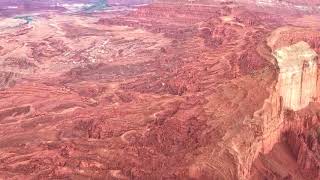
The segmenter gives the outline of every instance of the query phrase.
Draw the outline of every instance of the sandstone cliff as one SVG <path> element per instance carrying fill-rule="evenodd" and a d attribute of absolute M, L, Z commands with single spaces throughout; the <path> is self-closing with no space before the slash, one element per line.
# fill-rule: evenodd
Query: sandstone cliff
<path fill-rule="evenodd" d="M 311 49 L 309 45 L 305 42 L 299 42 L 299 43 L 286 47 L 281 48 L 275 50 L 275 57 L 277 60 L 279 68 L 280 69 L 278 82 L 279 84 L 279 91 L 280 95 L 283 99 L 283 107 L 287 109 L 295 110 L 299 110 L 307 106 L 316 97 L 317 91 L 317 64 L 316 59 L 317 55 L 315 51 Z"/>
<path fill-rule="evenodd" d="M 320 105 L 317 103 L 311 103 L 309 106 L 298 111 L 285 111 L 284 122 L 281 131 L 281 137 L 270 152 L 264 154 L 260 154 L 252 166 L 252 179 L 259 179 L 262 177 L 269 179 L 298 179 L 296 180 L 305 179 L 316 180 L 320 178 L 320 169 L 319 152 L 320 148 L 319 143 L 319 134 L 320 122 L 319 115 Z"/>
<path fill-rule="evenodd" d="M 271 97 L 266 102 L 269 108 L 263 108 L 262 114 L 265 114 L 263 118 L 264 124 L 264 132 L 262 152 L 265 154 L 269 153 L 275 145 L 282 142 L 281 137 L 286 137 L 287 141 L 286 141 L 297 160 L 297 165 L 309 172 L 309 178 L 314 179 L 320 178 L 317 172 L 320 171 L 317 157 L 318 152 L 313 152 L 308 149 L 318 148 L 317 135 L 310 136 L 312 145 L 308 148 L 303 139 L 300 138 L 302 132 L 304 132 L 306 127 L 302 124 L 308 124 L 307 127 L 318 127 L 317 122 L 314 118 L 309 122 L 308 122 L 302 118 L 295 118 L 292 116 L 294 112 L 305 108 L 317 99 L 318 77 L 317 53 L 312 49 L 308 43 L 302 41 L 289 46 L 285 46 L 274 50 L 274 57 L 276 58 L 279 71 L 278 80 L 274 90 L 271 94 Z M 268 169 L 269 173 L 273 174 L 272 176 L 266 171 L 259 175 L 271 178 L 293 178 L 295 179 L 300 177 L 300 172 L 289 172 L 286 170 L 278 170 L 272 169 L 277 165 L 270 166 L 271 157 L 260 156 L 257 161 L 262 160 L 264 168 Z M 273 47 L 273 42 L 269 40 L 269 46 Z M 258 166 L 256 161 L 254 168 Z M 272 36 L 268 39 L 271 40 Z"/>

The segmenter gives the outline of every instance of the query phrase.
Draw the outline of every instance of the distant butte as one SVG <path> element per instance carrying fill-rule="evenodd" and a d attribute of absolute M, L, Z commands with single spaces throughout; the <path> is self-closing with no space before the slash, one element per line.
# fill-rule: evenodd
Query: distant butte
<path fill-rule="evenodd" d="M 134 1 L 141 6 L 119 6 L 92 12 L 57 10 L 41 7 L 30 10 L 15 11 L 0 11 L 0 179 L 132 179 L 151 180 L 156 179 L 279 180 L 320 180 L 320 87 L 319 83 L 320 23 L 318 1 L 204 1 L 163 1 L 146 4 L 142 1 Z M 128 1 L 120 1 L 123 5 L 128 5 Z M 0 6 L 8 5 L 3 1 Z"/>

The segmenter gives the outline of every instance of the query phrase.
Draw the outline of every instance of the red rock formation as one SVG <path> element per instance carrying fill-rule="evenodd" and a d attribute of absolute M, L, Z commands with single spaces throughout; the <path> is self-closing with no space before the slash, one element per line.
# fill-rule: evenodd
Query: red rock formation
<path fill-rule="evenodd" d="M 301 179 L 302 176 L 306 179 L 320 179 L 320 165 L 319 152 L 320 148 L 319 143 L 319 132 L 320 122 L 317 113 L 319 109 L 319 104 L 312 104 L 311 106 L 304 109 L 298 112 L 290 111 L 285 111 L 285 120 L 284 125 L 282 129 L 282 140 L 278 142 L 282 145 L 276 145 L 275 149 L 267 155 L 261 155 L 256 161 L 253 166 L 253 174 L 260 174 L 260 176 L 265 176 L 271 178 L 271 173 L 273 177 L 281 177 L 281 174 L 286 174 L 286 178 Z M 278 159 L 279 153 L 284 153 L 280 151 L 287 151 L 285 156 L 289 156 L 287 157 L 291 160 Z M 270 165 L 271 162 L 282 168 L 283 173 L 278 169 L 272 169 L 275 167 Z M 294 163 L 297 167 L 292 167 Z M 283 168 L 283 166 L 288 166 L 288 168 Z M 295 170 L 294 168 L 298 168 L 300 170 Z"/>
<path fill-rule="evenodd" d="M 286 128 L 284 135 L 287 143 L 296 159 L 298 164 L 301 169 L 302 173 L 309 179 L 320 179 L 320 162 L 319 153 L 320 147 L 319 143 L 320 143 L 319 135 L 320 121 L 317 115 L 310 111 L 305 110 L 296 114 L 290 115 L 287 119 L 288 122 Z M 317 105 L 316 108 L 312 107 L 312 110 L 318 110 Z"/>
<path fill-rule="evenodd" d="M 253 168 L 265 177 L 289 179 L 296 174 L 288 172 L 287 167 L 268 163 L 270 159 L 261 157 L 273 157 L 282 132 L 287 132 L 287 141 L 293 152 L 303 173 L 309 173 L 311 178 L 316 178 L 317 162 L 313 155 L 318 152 L 314 134 L 309 138 L 307 132 L 310 126 L 305 126 L 300 121 L 289 124 L 290 120 L 284 118 L 287 103 L 279 89 L 291 87 L 292 83 L 281 83 L 278 79 L 287 75 L 282 70 L 287 66 L 278 66 L 273 53 L 277 50 L 298 43 L 285 33 L 280 36 L 273 35 L 275 28 L 286 24 L 287 12 L 280 13 L 276 16 L 264 9 L 248 9 L 234 4 L 212 5 L 155 4 L 148 6 L 138 7 L 135 11 L 121 12 L 99 13 L 92 16 L 53 13 L 37 18 L 27 30 L 23 27 L 17 27 L 4 31 L 6 36 L 0 36 L 1 43 L 6 44 L 0 52 L 4 60 L 0 65 L 4 73 L 0 75 L 0 124 L 0 178 L 9 179 L 21 179 L 25 178 L 46 179 L 68 178 L 75 179 L 87 178 L 108 179 L 247 179 L 255 173 Z M 301 61 L 314 62 L 314 56 L 304 59 L 296 58 L 297 64 L 291 65 L 300 72 L 309 72 Z M 301 31 L 297 39 L 312 43 L 311 39 Z M 303 52 L 311 48 L 305 44 L 299 49 Z M 301 95 L 300 99 L 305 98 L 310 102 L 310 97 Z M 288 34 L 297 32 L 289 28 Z M 313 47 L 317 51 L 318 46 L 315 41 Z M 291 55 L 293 51 L 284 51 Z M 280 148 L 280 154 L 286 151 Z M 259 166 L 254 165 L 259 160 Z"/>

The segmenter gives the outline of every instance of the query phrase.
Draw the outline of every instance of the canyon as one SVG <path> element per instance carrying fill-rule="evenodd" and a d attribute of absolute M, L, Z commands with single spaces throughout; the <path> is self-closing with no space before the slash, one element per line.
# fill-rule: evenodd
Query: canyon
<path fill-rule="evenodd" d="M 110 0 L 109 4 L 128 5 L 126 8 L 95 12 L 67 12 L 61 9 L 50 10 L 44 8 L 36 14 L 14 16 L 10 13 L 0 16 L 0 179 L 206 179 L 229 180 L 320 180 L 320 78 L 318 58 L 320 51 L 320 18 L 316 9 L 317 1 L 284 1 L 290 5 L 280 8 L 277 1 L 268 1 L 269 5 L 261 5 L 261 1 L 186 1 L 125 1 L 115 2 Z M 308 11 L 290 7 L 300 5 L 312 8 Z M 129 4 L 144 4 L 130 7 Z"/>

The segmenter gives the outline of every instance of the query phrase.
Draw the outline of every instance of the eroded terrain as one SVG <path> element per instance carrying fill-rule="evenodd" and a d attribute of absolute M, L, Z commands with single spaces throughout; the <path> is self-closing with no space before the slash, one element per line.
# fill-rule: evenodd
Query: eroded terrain
<path fill-rule="evenodd" d="M 317 55 L 320 51 L 319 19 L 317 15 L 303 15 L 295 11 L 256 7 L 250 9 L 234 3 L 192 4 L 155 3 L 132 10 L 86 14 L 70 14 L 51 12 L 32 17 L 32 21 L 26 23 L 23 19 L 2 18 L 0 27 L 0 178 L 7 179 L 196 179 L 301 179 L 307 175 L 311 179 L 319 179 L 319 120 L 317 98 L 319 92 L 317 66 Z M 312 126 L 301 125 L 312 118 Z M 287 159 L 277 158 L 284 151 Z M 306 54 L 303 58 L 295 54 Z M 308 136 L 309 130 L 313 136 Z"/>

